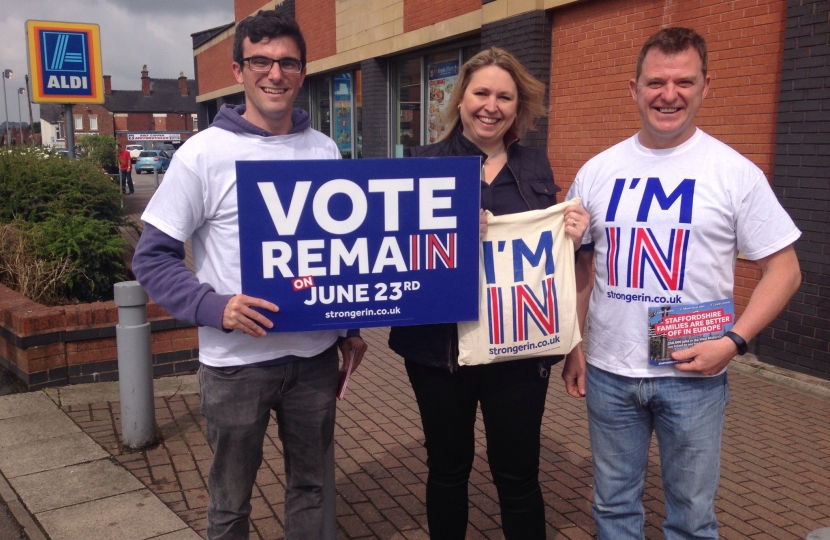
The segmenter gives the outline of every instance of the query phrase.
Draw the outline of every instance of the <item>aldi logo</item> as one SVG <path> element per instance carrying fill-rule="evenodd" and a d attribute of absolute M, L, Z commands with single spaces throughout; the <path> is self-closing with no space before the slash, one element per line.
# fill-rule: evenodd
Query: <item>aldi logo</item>
<path fill-rule="evenodd" d="M 43 21 L 27 21 L 27 41 L 29 45 L 29 64 L 33 87 L 32 98 L 33 102 L 86 103 L 103 103 L 102 69 L 101 65 L 99 27 L 94 24 L 62 23 Z"/>

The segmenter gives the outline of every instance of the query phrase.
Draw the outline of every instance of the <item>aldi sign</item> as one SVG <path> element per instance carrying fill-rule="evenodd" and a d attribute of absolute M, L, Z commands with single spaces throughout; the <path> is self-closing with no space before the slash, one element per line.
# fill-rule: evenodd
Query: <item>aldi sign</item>
<path fill-rule="evenodd" d="M 83 103 L 103 103 L 104 99 L 99 25 L 95 24 L 69 23 L 28 20 L 26 24 L 28 50 L 29 70 L 32 81 L 32 102 Z"/>

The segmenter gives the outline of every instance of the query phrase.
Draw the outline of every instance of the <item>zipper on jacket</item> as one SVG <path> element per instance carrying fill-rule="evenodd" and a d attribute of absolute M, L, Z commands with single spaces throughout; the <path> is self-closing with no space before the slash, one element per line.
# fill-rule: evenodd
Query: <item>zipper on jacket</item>
<path fill-rule="evenodd" d="M 508 163 L 506 166 L 510 171 L 514 178 L 519 188 L 520 195 L 528 207 L 529 210 L 535 210 L 529 203 L 523 192 L 522 185 L 520 181 L 515 173 Z"/>
<path fill-rule="evenodd" d="M 453 373 L 457 370 L 458 366 L 457 360 L 458 356 L 458 337 L 457 322 L 453 327 L 451 338 L 449 341 L 448 356 L 448 367 L 451 373 Z"/>

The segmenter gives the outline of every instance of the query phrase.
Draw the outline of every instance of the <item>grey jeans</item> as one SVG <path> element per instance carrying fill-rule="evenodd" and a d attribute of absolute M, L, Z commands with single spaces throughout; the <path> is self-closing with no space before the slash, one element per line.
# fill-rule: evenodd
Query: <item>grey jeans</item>
<path fill-rule="evenodd" d="M 326 452 L 332 442 L 335 417 L 335 396 L 338 379 L 338 359 L 336 347 L 332 347 L 317 356 L 277 366 L 215 368 L 203 365 L 198 369 L 201 392 L 201 410 L 207 421 L 207 439 L 215 455 L 209 473 L 208 538 L 212 540 L 248 539 L 252 488 L 262 461 L 264 437 L 272 409 L 276 412 L 279 437 L 283 446 L 286 480 L 284 528 L 286 540 L 304 539 L 315 540 L 321 537 Z"/>

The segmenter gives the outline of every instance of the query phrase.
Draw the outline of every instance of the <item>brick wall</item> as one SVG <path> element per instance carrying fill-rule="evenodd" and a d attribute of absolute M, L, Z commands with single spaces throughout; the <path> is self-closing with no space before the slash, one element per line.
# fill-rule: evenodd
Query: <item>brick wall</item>
<path fill-rule="evenodd" d="M 551 105 L 548 151 L 557 182 L 566 192 L 579 168 L 592 156 L 635 133 L 640 128 L 640 120 L 628 90 L 628 81 L 633 76 L 639 48 L 648 37 L 664 26 L 691 26 L 707 38 L 710 54 L 711 89 L 697 118 L 697 125 L 751 159 L 772 179 L 779 83 L 786 17 L 786 3 L 779 0 L 746 0 L 739 2 L 719 2 L 707 0 L 678 0 L 671 2 L 651 0 L 597 0 L 573 4 L 554 12 L 550 85 Z M 741 313 L 758 278 L 754 263 L 739 260 L 736 281 L 736 310 Z"/>
<path fill-rule="evenodd" d="M 337 54 L 336 43 L 336 2 L 332 0 L 306 0 L 295 6 L 295 17 L 300 27 L 307 44 L 307 61 L 313 61 Z"/>
<path fill-rule="evenodd" d="M 360 66 L 361 72 L 362 96 L 363 107 L 362 112 L 362 149 L 363 157 L 370 158 L 383 158 L 388 157 L 388 125 L 389 121 L 387 60 L 377 58 L 362 61 Z"/>
<path fill-rule="evenodd" d="M 802 232 L 802 236 L 795 246 L 801 266 L 803 283 L 785 311 L 756 340 L 754 352 L 765 362 L 830 380 L 830 1 L 789 0 L 788 4 L 779 103 L 777 144 L 775 148 L 774 189 Z"/>
<path fill-rule="evenodd" d="M 238 22 L 262 8 L 269 0 L 234 0 L 235 22 Z"/>
<path fill-rule="evenodd" d="M 75 130 L 76 133 L 91 134 L 99 134 L 114 135 L 114 125 L 112 113 L 101 104 L 77 104 L 73 106 L 73 116 L 81 116 L 83 119 L 83 130 Z M 97 116 L 98 128 L 95 132 L 90 129 L 90 116 Z"/>
<path fill-rule="evenodd" d="M 199 94 L 202 95 L 237 84 L 231 69 L 233 44 L 233 35 L 232 35 L 213 46 L 198 54 L 196 63 L 199 88 Z"/>
<path fill-rule="evenodd" d="M 465 14 L 480 9 L 482 4 L 481 0 L 404 0 L 404 31 L 409 32 Z"/>
<path fill-rule="evenodd" d="M 45 387 L 99 381 L 118 380 L 116 340 L 117 309 L 113 302 L 97 303 L 55 307 L 42 306 L 0 285 L 0 365 L 14 374 L 32 390 Z M 190 372 L 198 368 L 198 340 L 196 328 L 177 321 L 151 301 L 147 308 L 152 332 L 152 359 L 154 376 Z"/>
<path fill-rule="evenodd" d="M 155 123 L 152 113 L 130 113 L 127 119 L 127 129 L 130 131 L 153 131 Z"/>
<path fill-rule="evenodd" d="M 551 32 L 552 26 L 551 15 L 542 11 L 535 11 L 482 26 L 481 34 L 481 50 L 495 45 L 503 48 L 515 56 L 529 72 L 542 82 L 547 83 L 550 79 L 550 68 Z M 548 140 L 548 117 L 542 117 L 535 122 L 536 131 L 529 131 L 524 134 L 522 144 L 532 147 L 546 148 Z"/>

